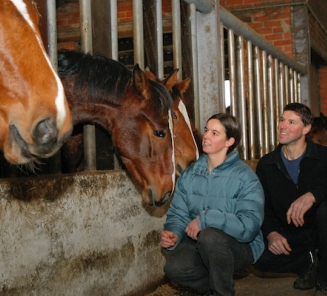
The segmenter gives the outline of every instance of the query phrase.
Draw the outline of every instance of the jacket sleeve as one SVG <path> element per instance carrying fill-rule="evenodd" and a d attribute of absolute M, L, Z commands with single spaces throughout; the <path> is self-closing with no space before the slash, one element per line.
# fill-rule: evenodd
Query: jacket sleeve
<path fill-rule="evenodd" d="M 238 187 L 235 205 L 232 211 L 225 212 L 215 209 L 208 208 L 200 212 L 201 228 L 212 227 L 220 229 L 240 242 L 252 242 L 260 232 L 260 228 L 262 224 L 264 216 L 264 196 L 262 187 L 258 178 L 249 166 L 246 170 L 242 172 L 235 178 L 241 178 L 240 187 L 239 189 Z"/>
<path fill-rule="evenodd" d="M 262 230 L 264 237 L 267 237 L 269 233 L 273 232 L 274 231 L 279 231 L 280 223 L 278 218 L 275 214 L 272 205 L 271 201 L 271 197 L 269 193 L 266 188 L 268 188 L 267 183 L 267 181 L 265 175 L 265 167 L 267 170 L 267 167 L 261 159 L 258 163 L 256 170 L 256 172 L 263 187 L 265 197 L 264 218 L 265 216 L 264 221 L 262 226 Z"/>
<path fill-rule="evenodd" d="M 185 232 L 186 226 L 190 223 L 191 219 L 188 210 L 187 201 L 186 203 L 187 193 L 184 186 L 187 186 L 187 179 L 185 175 L 186 170 L 178 179 L 175 192 L 168 211 L 166 221 L 164 225 L 164 229 L 171 231 L 178 235 L 179 239 L 177 243 L 174 247 L 176 247 L 180 242 L 184 240 L 186 236 Z"/>

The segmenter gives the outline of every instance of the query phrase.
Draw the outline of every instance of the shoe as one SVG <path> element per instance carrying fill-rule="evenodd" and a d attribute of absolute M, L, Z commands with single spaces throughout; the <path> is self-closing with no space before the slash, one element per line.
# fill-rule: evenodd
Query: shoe
<path fill-rule="evenodd" d="M 295 282 L 293 287 L 296 289 L 305 290 L 314 288 L 316 285 L 315 276 L 316 278 L 316 270 L 318 262 L 318 260 L 316 252 L 309 252 L 311 259 L 312 262 L 307 272 L 303 274 L 298 276 Z"/>
<path fill-rule="evenodd" d="M 326 296 L 327 294 L 327 285 L 323 284 L 321 284 L 317 283 L 316 286 L 316 290 L 314 296 Z"/>

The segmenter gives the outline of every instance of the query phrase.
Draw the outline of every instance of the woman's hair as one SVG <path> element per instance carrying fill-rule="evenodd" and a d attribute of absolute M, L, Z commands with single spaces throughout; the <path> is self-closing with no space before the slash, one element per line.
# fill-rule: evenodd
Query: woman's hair
<path fill-rule="evenodd" d="M 310 124 L 312 125 L 314 120 L 314 114 L 312 114 L 310 109 L 305 105 L 300 103 L 290 103 L 285 106 L 283 111 L 292 111 L 296 113 L 301 119 L 305 127 L 306 126 Z"/>
<path fill-rule="evenodd" d="M 212 119 L 216 119 L 220 121 L 224 127 L 227 139 L 234 138 L 235 140 L 234 145 L 230 146 L 227 152 L 227 154 L 231 152 L 239 143 L 241 138 L 241 128 L 240 123 L 238 119 L 232 115 L 228 113 L 219 113 L 212 115 L 207 121 L 207 122 Z"/>

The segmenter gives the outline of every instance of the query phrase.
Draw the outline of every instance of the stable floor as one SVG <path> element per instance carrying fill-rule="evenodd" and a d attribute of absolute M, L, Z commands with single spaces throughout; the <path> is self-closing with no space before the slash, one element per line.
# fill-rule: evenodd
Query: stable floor
<path fill-rule="evenodd" d="M 296 275 L 290 274 L 285 274 L 281 275 L 275 274 L 268 274 L 258 273 L 252 270 L 250 270 L 239 275 L 235 276 L 235 287 L 237 296 L 286 296 L 313 296 L 315 292 L 314 288 L 310 290 L 301 291 L 293 288 L 293 283 L 296 279 Z M 162 284 L 154 291 L 144 295 L 147 296 L 201 296 L 188 288 L 178 285 L 167 280 L 167 282 Z"/>

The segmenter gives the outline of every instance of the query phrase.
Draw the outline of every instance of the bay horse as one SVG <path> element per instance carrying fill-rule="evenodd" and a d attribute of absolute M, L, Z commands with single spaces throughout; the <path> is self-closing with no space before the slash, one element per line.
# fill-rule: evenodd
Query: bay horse
<path fill-rule="evenodd" d="M 312 127 L 309 133 L 308 132 L 308 137 L 312 139 L 314 142 L 322 145 L 327 146 L 327 117 L 321 112 L 319 117 L 315 117 L 313 122 Z"/>
<path fill-rule="evenodd" d="M 166 87 L 154 81 L 148 80 L 144 72 L 136 64 L 132 72 L 119 62 L 97 55 L 85 54 L 73 51 L 61 50 L 58 54 L 58 72 L 63 84 L 72 114 L 74 126 L 83 123 L 95 123 L 101 126 L 111 134 L 113 144 L 120 158 L 134 181 L 141 186 L 144 201 L 151 205 L 159 206 L 169 199 L 174 189 L 175 183 L 175 170 L 174 147 L 172 136 L 172 121 L 171 112 L 173 101 Z"/>
<path fill-rule="evenodd" d="M 157 81 L 166 86 L 172 97 L 174 103 L 172 115 L 173 121 L 174 148 L 176 167 L 176 176 L 179 177 L 184 170 L 193 162 L 199 158 L 199 149 L 198 142 L 196 138 L 196 129 L 190 120 L 183 98 L 183 94 L 187 91 L 191 81 L 190 77 L 177 82 L 177 76 L 179 69 L 174 70 L 164 79 L 160 81 L 156 77 L 150 70 L 149 68 L 146 68 L 145 72 L 148 79 Z"/>
<path fill-rule="evenodd" d="M 0 0 L 0 7 L 0 138 L 0 150 L 2 150 L 7 161 L 13 164 L 28 164 L 32 169 L 37 158 L 46 158 L 55 154 L 72 132 L 72 120 L 67 101 L 65 97 L 64 90 L 59 78 L 50 61 L 43 44 L 38 26 L 40 16 L 34 3 L 29 0 Z"/>

